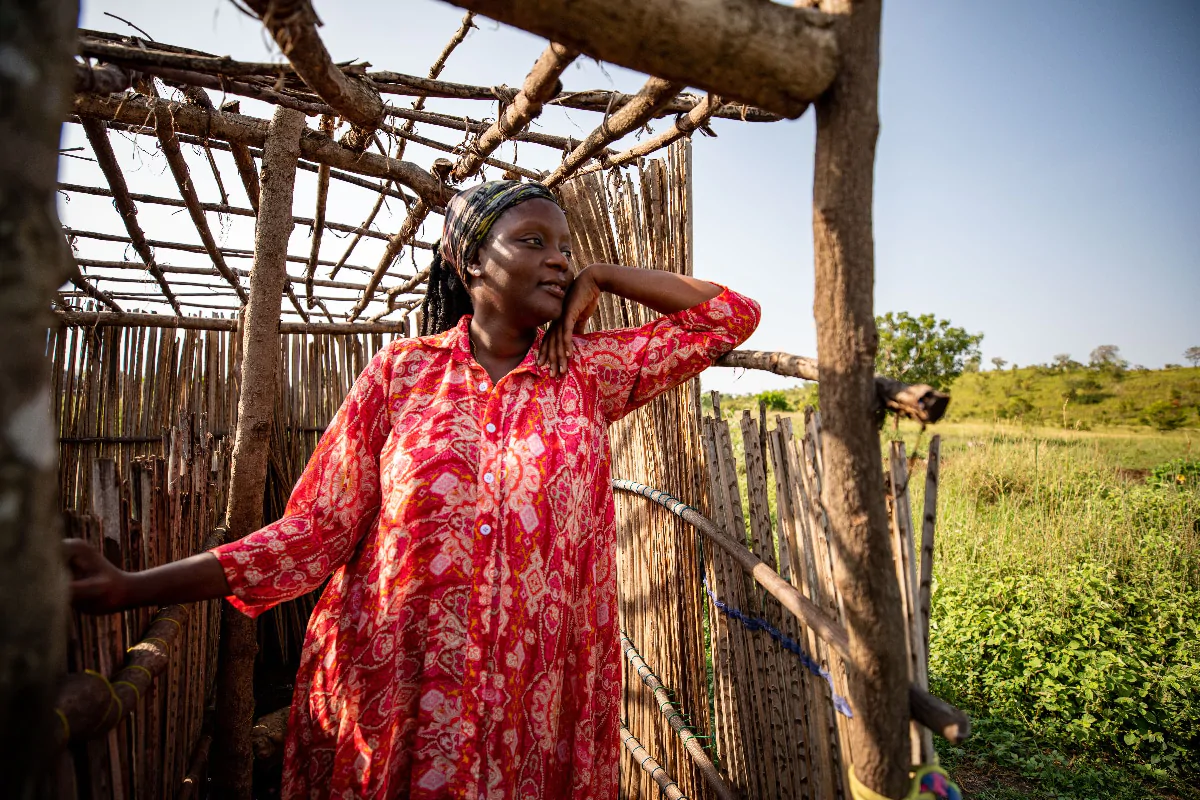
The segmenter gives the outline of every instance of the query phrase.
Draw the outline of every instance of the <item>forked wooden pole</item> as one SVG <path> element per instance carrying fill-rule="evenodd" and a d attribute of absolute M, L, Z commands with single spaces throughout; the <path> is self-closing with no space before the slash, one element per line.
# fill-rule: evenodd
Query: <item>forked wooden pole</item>
<path fill-rule="evenodd" d="M 833 14 L 843 63 L 829 90 L 816 101 L 817 125 L 813 211 L 815 254 L 815 299 L 823 431 L 822 454 L 825 476 L 822 497 L 834 538 L 836 583 L 842 595 L 851 652 L 847 665 L 850 701 L 857 712 L 848 726 L 854 776 L 868 788 L 889 797 L 903 797 L 908 791 L 909 756 L 908 671 L 905 625 L 890 543 L 878 433 L 874 421 L 874 363 L 877 344 L 872 306 L 874 277 L 872 206 L 875 150 L 878 131 L 878 83 L 881 0 L 824 0 L 820 8 Z"/>
<path fill-rule="evenodd" d="M 241 383 L 225 525 L 230 540 L 241 538 L 262 526 L 263 497 L 279 360 L 279 322 L 286 269 L 287 244 L 293 227 L 292 207 L 296 168 L 305 117 L 295 110 L 277 108 L 266 141 L 259 216 L 255 236 L 255 260 L 251 275 L 249 298 L 244 313 L 242 374 L 255 377 Z M 216 718 L 214 736 L 214 787 L 222 800 L 250 800 L 253 757 L 249 739 L 254 713 L 253 666 L 257 647 L 255 622 L 225 604 L 222 611 Z"/>
<path fill-rule="evenodd" d="M 372 135 L 384 118 L 384 106 L 378 91 L 369 79 L 342 70 L 333 60 L 317 32 L 320 22 L 309 0 L 245 0 L 246 4 L 257 14 L 301 79 L 342 117 L 352 124 L 352 129 L 342 142 L 357 152 L 363 152 L 370 143 Z"/>

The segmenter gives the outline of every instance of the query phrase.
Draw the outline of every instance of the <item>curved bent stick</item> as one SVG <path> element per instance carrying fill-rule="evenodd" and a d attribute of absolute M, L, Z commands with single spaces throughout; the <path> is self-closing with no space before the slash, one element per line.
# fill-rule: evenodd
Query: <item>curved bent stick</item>
<path fill-rule="evenodd" d="M 846 659 L 850 659 L 850 645 L 847 631 L 745 547 L 728 536 L 713 522 L 693 507 L 666 493 L 628 479 L 613 479 L 612 484 L 614 489 L 641 495 L 667 509 L 695 527 L 709 540 L 720 547 L 737 561 L 748 574 L 805 625 Z M 909 691 L 911 717 L 917 722 L 954 743 L 961 743 L 970 733 L 970 720 L 964 712 L 912 684 Z"/>

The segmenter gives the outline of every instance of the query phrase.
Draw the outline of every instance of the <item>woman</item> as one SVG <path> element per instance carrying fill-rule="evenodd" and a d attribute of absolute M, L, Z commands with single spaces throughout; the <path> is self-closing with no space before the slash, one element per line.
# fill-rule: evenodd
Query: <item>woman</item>
<path fill-rule="evenodd" d="M 551 193 L 543 185 L 503 181 L 483 184 L 456 195 L 448 204 L 443 238 L 431 266 L 421 338 L 397 340 L 377 354 L 356 382 L 313 455 L 280 520 L 238 541 L 176 563 L 134 574 L 122 573 L 80 542 L 69 543 L 75 607 L 99 613 L 140 605 L 175 603 L 223 596 L 251 617 L 329 582 L 310 620 L 290 718 L 283 791 L 286 798 L 615 798 L 617 791 L 620 682 L 615 564 L 615 535 L 607 425 L 692 376 L 751 335 L 760 315 L 754 302 L 710 283 L 659 271 L 595 264 L 572 278 L 569 225 Z M 606 290 L 668 315 L 640 328 L 579 335 Z"/>

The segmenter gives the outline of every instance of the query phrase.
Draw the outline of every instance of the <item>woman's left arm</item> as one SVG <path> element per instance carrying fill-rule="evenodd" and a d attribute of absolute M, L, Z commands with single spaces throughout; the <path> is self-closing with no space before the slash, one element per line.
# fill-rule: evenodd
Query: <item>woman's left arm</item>
<path fill-rule="evenodd" d="M 598 263 L 583 269 L 572 284 L 566 297 L 562 316 L 552 324 L 540 348 L 538 363 L 549 366 L 553 374 L 564 373 L 573 350 L 572 336 L 583 332 L 584 327 L 595 311 L 602 293 L 608 292 L 642 304 L 661 314 L 667 315 L 693 308 L 719 295 L 722 290 L 720 286 L 690 277 L 657 270 Z"/>

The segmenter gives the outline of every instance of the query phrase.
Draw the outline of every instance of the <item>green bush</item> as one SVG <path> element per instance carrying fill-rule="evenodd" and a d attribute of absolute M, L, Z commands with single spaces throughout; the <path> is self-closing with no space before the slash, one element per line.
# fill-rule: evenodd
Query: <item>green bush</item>
<path fill-rule="evenodd" d="M 979 438 L 945 451 L 931 624 L 930 667 L 932 690 L 994 726 L 996 737 L 967 744 L 960 757 L 1013 768 L 1050 793 L 1037 797 L 1114 798 L 1122 795 L 1096 788 L 1117 774 L 1178 789 L 1200 780 L 1200 534 L 1200 462 L 1193 459 L 1161 463 L 1142 483 L 1132 483 L 1120 462 L 1097 449 L 1098 440 L 1067 437 L 1047 439 L 1007 434 Z M 1051 788 L 1073 782 L 1069 791 Z"/>
<path fill-rule="evenodd" d="M 1168 431 L 1177 429 L 1185 424 L 1189 415 L 1188 409 L 1181 407 L 1177 401 L 1156 401 L 1148 406 L 1143 415 L 1143 421 L 1161 431 Z"/>
<path fill-rule="evenodd" d="M 1151 469 L 1147 479 L 1149 483 L 1156 486 L 1182 488 L 1190 487 L 1195 488 L 1200 486 L 1200 460 L 1177 459 L 1157 466 Z"/>
<path fill-rule="evenodd" d="M 769 410 L 786 412 L 794 410 L 793 406 L 789 398 L 785 392 L 780 390 L 769 390 L 761 393 L 757 396 L 759 401 L 765 404 L 766 408 Z"/>

